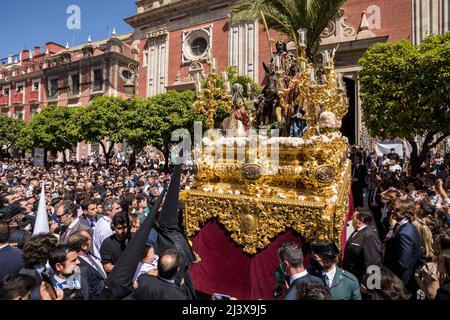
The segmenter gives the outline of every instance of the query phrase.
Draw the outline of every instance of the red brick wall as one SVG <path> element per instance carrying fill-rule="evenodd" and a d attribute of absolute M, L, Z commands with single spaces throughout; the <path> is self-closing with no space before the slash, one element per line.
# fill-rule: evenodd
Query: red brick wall
<path fill-rule="evenodd" d="M 378 36 L 383 36 L 388 35 L 389 37 L 388 41 L 390 42 L 402 39 L 412 39 L 412 0 L 349 0 L 343 5 L 344 13 L 348 18 L 346 21 L 357 28 L 360 26 L 362 12 L 372 5 L 376 5 L 380 7 L 381 11 L 381 29 L 377 30 L 376 29 L 370 30 Z M 370 13 L 368 11 L 366 16 L 370 17 Z"/>
<path fill-rule="evenodd" d="M 144 68 L 145 63 L 144 62 L 145 57 L 144 52 L 149 48 L 147 47 L 148 39 L 144 38 L 140 40 L 139 47 L 139 70 L 137 82 L 137 90 L 136 95 L 141 96 L 139 97 L 145 98 L 147 95 L 147 69 L 146 65 Z"/>

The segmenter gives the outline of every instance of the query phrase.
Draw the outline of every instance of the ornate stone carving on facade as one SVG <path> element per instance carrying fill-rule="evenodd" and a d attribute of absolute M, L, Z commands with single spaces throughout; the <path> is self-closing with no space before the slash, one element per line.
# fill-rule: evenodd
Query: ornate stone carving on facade
<path fill-rule="evenodd" d="M 347 23 L 347 18 L 344 14 L 344 11 L 341 9 L 337 17 L 333 20 L 331 20 L 321 35 L 321 45 L 325 45 L 338 43 L 351 41 L 376 37 L 376 35 L 370 30 L 368 21 L 365 10 L 361 15 L 361 19 L 359 27 L 357 28 Z"/>
<path fill-rule="evenodd" d="M 157 30 L 147 33 L 147 38 L 152 39 L 154 39 L 160 37 L 166 36 L 170 33 L 169 32 L 166 28 Z"/>
<path fill-rule="evenodd" d="M 182 85 L 187 84 L 193 84 L 198 80 L 205 80 L 207 77 L 205 73 L 204 74 L 203 64 L 198 61 L 193 61 L 188 69 L 188 73 L 186 77 L 182 79 L 180 77 L 178 73 L 177 78 L 173 85 L 174 86 Z"/>
<path fill-rule="evenodd" d="M 211 24 L 204 27 L 188 30 L 184 30 L 182 33 L 182 63 L 186 64 L 190 63 L 194 61 L 203 61 L 207 60 L 211 56 L 212 42 L 212 33 L 213 25 Z"/>
<path fill-rule="evenodd" d="M 355 27 L 347 23 L 347 18 L 344 14 L 344 10 L 340 10 L 340 12 L 337 17 L 333 20 L 331 20 L 321 35 L 322 40 L 320 44 L 324 45 L 332 43 L 336 43 L 354 40 L 357 34 L 357 31 Z"/>

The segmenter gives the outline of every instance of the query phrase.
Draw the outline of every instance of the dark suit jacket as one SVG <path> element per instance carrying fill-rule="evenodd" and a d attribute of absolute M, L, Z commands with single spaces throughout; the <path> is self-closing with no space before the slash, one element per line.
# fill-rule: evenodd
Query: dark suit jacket
<path fill-rule="evenodd" d="M 285 296 L 284 300 L 296 300 L 297 298 L 297 284 L 301 282 L 305 282 L 316 281 L 322 283 L 322 279 L 308 273 L 308 274 L 295 280 L 294 280 Z"/>
<path fill-rule="evenodd" d="M 142 274 L 138 279 L 138 287 L 135 291 L 136 300 L 190 300 L 190 297 L 188 293 L 187 289 L 184 285 L 178 286 L 177 284 L 168 282 L 162 279 L 158 276 L 153 276 L 146 274 Z"/>
<path fill-rule="evenodd" d="M 408 222 L 398 227 L 393 237 L 386 241 L 385 246 L 385 257 L 384 262 L 385 266 L 395 273 L 403 281 L 405 285 L 408 284 L 412 277 L 414 270 L 418 265 L 421 253 L 421 240 L 420 235 L 415 227 L 409 222 Z"/>
<path fill-rule="evenodd" d="M 81 279 L 81 290 L 84 300 L 91 300 L 96 297 L 100 296 L 103 291 L 104 287 L 104 283 L 106 279 L 103 275 L 82 258 L 79 258 L 80 263 Z"/>
<path fill-rule="evenodd" d="M 80 216 L 79 217 L 80 221 L 84 224 L 90 227 L 90 222 L 87 217 L 83 214 Z M 97 221 L 101 218 L 102 214 L 101 216 L 100 214 L 95 217 L 96 221 Z M 91 227 L 92 233 L 93 235 L 93 230 Z"/>
<path fill-rule="evenodd" d="M 364 166 L 365 165 L 360 164 L 359 163 L 355 169 L 354 168 L 354 165 L 352 166 L 352 178 L 356 178 L 357 180 L 357 182 L 353 182 L 352 181 L 353 185 L 357 185 L 362 187 L 365 186 L 365 182 L 366 170 Z M 353 169 L 356 170 L 354 172 Z"/>
<path fill-rule="evenodd" d="M 42 282 L 42 277 L 38 271 L 34 269 L 24 268 L 23 267 L 19 272 L 19 274 L 24 274 L 33 277 L 35 280 L 35 285 L 31 292 L 30 299 L 31 300 L 40 300 L 42 299 L 40 293 L 40 286 Z"/>
<path fill-rule="evenodd" d="M 372 265 L 376 265 L 380 266 L 382 263 L 382 253 L 381 242 L 378 235 L 371 226 L 366 226 L 347 241 L 344 256 L 342 268 L 355 275 L 359 281 L 366 272 L 368 267 Z"/>
<path fill-rule="evenodd" d="M 22 251 L 9 245 L 8 245 L 0 250 L 0 280 L 2 280 L 6 275 L 18 273 L 23 266 L 22 255 Z"/>
<path fill-rule="evenodd" d="M 381 196 L 380 187 L 379 187 L 375 189 L 369 189 L 368 205 L 373 214 L 381 213 L 381 208 L 383 207 L 383 203 L 381 201 Z M 375 200 L 376 206 L 373 206 L 372 203 L 372 199 L 374 192 L 375 194 Z"/>
<path fill-rule="evenodd" d="M 86 231 L 90 233 L 92 236 L 93 232 L 89 224 L 86 220 L 83 220 L 79 219 L 77 223 L 69 230 L 67 230 L 61 234 L 61 236 L 59 242 L 61 244 L 66 244 L 70 236 L 75 233 L 79 231 Z"/>

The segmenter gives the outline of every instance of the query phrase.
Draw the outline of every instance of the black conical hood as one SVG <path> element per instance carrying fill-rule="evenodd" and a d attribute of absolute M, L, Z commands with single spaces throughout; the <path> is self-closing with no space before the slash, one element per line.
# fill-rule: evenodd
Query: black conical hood
<path fill-rule="evenodd" d="M 181 164 L 174 166 L 174 170 L 164 202 L 162 209 L 159 215 L 158 222 L 158 227 L 163 230 L 172 229 L 179 229 L 178 218 L 178 206 L 180 189 L 181 171 Z"/>
<path fill-rule="evenodd" d="M 101 298 L 115 300 L 122 299 L 128 296 L 133 292 L 132 283 L 134 274 L 141 259 L 150 231 L 155 225 L 156 214 L 167 190 L 164 189 L 149 214 L 136 234 L 132 238 L 111 272 L 106 279 L 104 292 Z"/>

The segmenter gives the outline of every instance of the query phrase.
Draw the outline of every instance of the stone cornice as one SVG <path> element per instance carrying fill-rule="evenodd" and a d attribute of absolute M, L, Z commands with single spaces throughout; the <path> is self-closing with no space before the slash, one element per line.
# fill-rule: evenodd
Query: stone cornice
<path fill-rule="evenodd" d="M 97 56 L 86 58 L 68 63 L 43 69 L 45 75 L 57 73 L 61 71 L 65 71 L 69 69 L 78 69 L 81 67 L 92 64 L 100 63 L 114 58 L 119 61 L 123 61 L 127 63 L 134 63 L 137 67 L 139 64 L 139 62 L 133 59 L 119 53 L 115 52 L 108 52 Z"/>
<path fill-rule="evenodd" d="M 235 2 L 235 0 L 185 0 L 181 1 L 178 1 L 153 9 L 125 19 L 123 20 L 133 27 L 137 28 L 145 24 L 158 21 L 162 24 L 169 22 L 171 18 L 176 18 L 189 15 L 191 13 L 201 9 L 201 12 L 205 12 L 209 10 L 212 10 L 226 6 Z"/>

